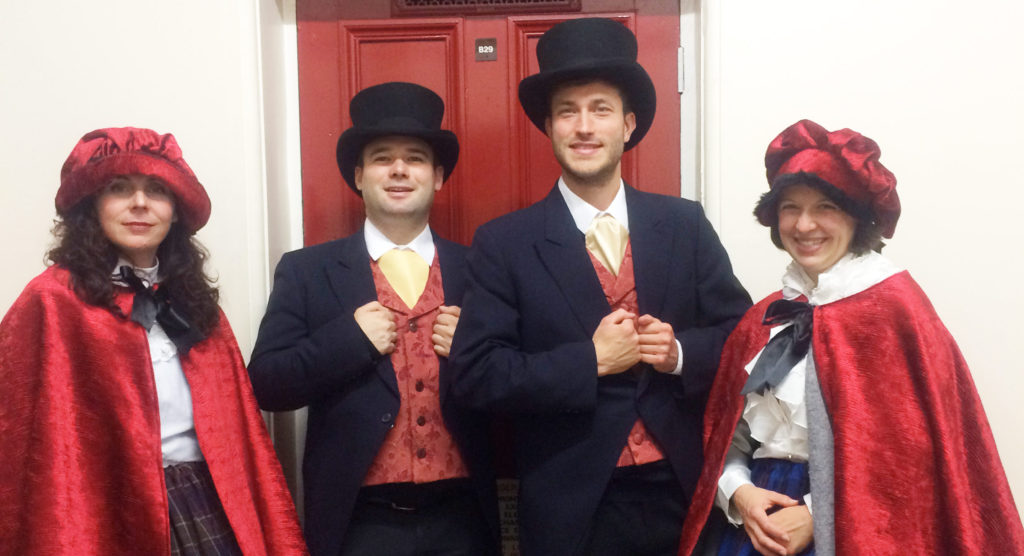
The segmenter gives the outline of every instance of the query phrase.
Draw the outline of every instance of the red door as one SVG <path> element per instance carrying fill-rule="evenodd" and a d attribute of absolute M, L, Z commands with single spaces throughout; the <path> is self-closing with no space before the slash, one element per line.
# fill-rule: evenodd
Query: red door
<path fill-rule="evenodd" d="M 538 72 L 534 45 L 541 34 L 557 22 L 582 15 L 599 15 L 619 20 L 636 33 L 639 43 L 639 60 L 654 80 L 658 101 L 656 121 L 642 143 L 623 157 L 624 180 L 644 190 L 679 196 L 680 179 L 679 162 L 680 115 L 677 88 L 678 0 L 582 0 L 582 12 L 552 14 L 466 15 L 438 17 L 391 17 L 391 0 L 336 1 L 300 0 L 297 5 L 303 190 L 304 242 L 308 246 L 353 233 L 364 219 L 361 200 L 350 191 L 337 170 L 334 151 L 339 134 L 350 125 L 347 102 L 360 89 L 383 82 L 397 80 L 414 82 L 432 89 L 445 100 L 446 112 L 443 127 L 457 133 L 462 148 L 457 168 L 435 200 L 430 226 L 443 236 L 468 245 L 477 226 L 493 218 L 535 202 L 548 193 L 560 173 L 547 138 L 528 121 L 517 101 L 517 86 L 522 77 Z M 477 61 L 477 39 L 495 39 L 496 61 Z"/>

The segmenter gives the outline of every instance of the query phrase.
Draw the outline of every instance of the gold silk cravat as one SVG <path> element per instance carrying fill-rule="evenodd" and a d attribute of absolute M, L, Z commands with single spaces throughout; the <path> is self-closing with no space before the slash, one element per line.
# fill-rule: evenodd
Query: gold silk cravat
<path fill-rule="evenodd" d="M 411 250 L 394 248 L 388 251 L 379 258 L 378 265 L 392 287 L 409 308 L 413 308 L 424 290 L 429 272 L 429 265 L 420 255 Z"/>
<path fill-rule="evenodd" d="M 591 223 L 586 233 L 586 247 L 607 269 L 617 276 L 626 248 L 629 237 L 628 231 L 613 217 L 606 213 L 594 219 Z"/>

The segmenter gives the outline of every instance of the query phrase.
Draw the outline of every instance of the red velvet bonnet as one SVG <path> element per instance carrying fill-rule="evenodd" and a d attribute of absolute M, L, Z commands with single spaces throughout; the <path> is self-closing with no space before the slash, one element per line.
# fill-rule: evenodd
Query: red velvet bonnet
<path fill-rule="evenodd" d="M 61 184 L 55 198 L 56 211 L 63 216 L 73 207 L 105 186 L 115 176 L 137 174 L 156 177 L 163 181 L 175 197 L 175 208 L 184 227 L 192 234 L 203 227 L 209 219 L 211 206 L 207 193 L 183 158 L 181 151 L 173 135 L 157 133 L 149 129 L 127 127 L 99 129 L 86 134 L 76 144 L 61 170 Z"/>
<path fill-rule="evenodd" d="M 772 195 L 786 186 L 806 182 L 833 187 L 855 204 L 870 212 L 882 236 L 891 239 L 901 210 L 896 188 L 896 177 L 879 162 L 880 149 L 874 141 L 848 128 L 831 132 L 809 120 L 801 120 L 781 132 L 770 144 L 765 155 L 766 176 L 770 186 L 770 194 L 763 197 L 755 210 L 758 221 L 765 226 L 772 226 L 776 220 L 776 195 Z"/>

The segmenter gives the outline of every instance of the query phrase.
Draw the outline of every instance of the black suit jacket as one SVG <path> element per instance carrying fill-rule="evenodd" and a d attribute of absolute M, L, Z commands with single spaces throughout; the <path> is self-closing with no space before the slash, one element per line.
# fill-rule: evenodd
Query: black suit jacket
<path fill-rule="evenodd" d="M 354 309 L 378 298 L 362 231 L 351 236 L 285 254 L 277 266 L 274 285 L 248 369 L 260 407 L 270 411 L 291 410 L 309 406 L 304 462 L 305 535 L 312 555 L 337 555 L 361 484 L 398 412 L 400 399 L 396 377 L 389 357 L 381 357 L 353 318 Z M 497 545 L 497 510 L 487 423 L 480 413 L 455 406 L 448 398 L 450 372 L 446 358 L 440 358 L 442 415 L 470 470 Z M 466 283 L 465 247 L 435 236 L 446 305 L 460 305 Z"/>
<path fill-rule="evenodd" d="M 585 236 L 577 229 L 557 186 L 545 199 L 529 207 L 494 220 L 478 229 L 469 255 L 470 281 L 453 347 L 454 394 L 470 406 L 511 414 L 515 429 L 517 466 L 520 482 L 519 517 L 522 555 L 529 556 L 576 554 L 635 420 L 640 417 L 667 457 L 687 498 L 691 495 L 701 468 L 702 414 L 724 340 L 751 303 L 750 298 L 734 276 L 727 255 L 698 204 L 682 199 L 640 192 L 627 186 L 626 197 L 639 311 L 671 324 L 683 351 L 683 376 L 659 373 L 644 364 L 641 370 L 598 379 L 592 336 L 601 319 L 611 312 L 585 247 Z"/>

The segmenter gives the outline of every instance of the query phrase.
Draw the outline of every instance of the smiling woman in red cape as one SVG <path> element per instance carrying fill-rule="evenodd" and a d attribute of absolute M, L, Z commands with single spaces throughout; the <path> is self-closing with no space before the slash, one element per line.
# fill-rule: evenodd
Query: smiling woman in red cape
<path fill-rule="evenodd" d="M 881 237 L 891 238 L 900 212 L 894 176 L 878 162 L 879 150 L 875 142 L 849 129 L 830 132 L 806 119 L 787 128 L 771 144 L 765 157 L 770 189 L 754 209 L 759 222 L 771 228 L 772 242 L 794 258 L 783 278 L 783 288 L 749 309 L 727 341 L 704 415 L 704 466 L 685 524 L 679 554 L 690 555 L 703 531 L 701 554 L 964 554 L 1024 554 L 1024 532 L 986 418 L 967 365 L 956 344 L 916 281 L 881 255 Z"/>
<path fill-rule="evenodd" d="M 191 236 L 209 219 L 210 207 L 206 193 L 182 159 L 174 137 L 136 128 L 100 129 L 82 138 L 65 165 L 57 198 L 57 244 L 49 258 L 56 263 L 30 282 L 0 324 L 0 554 L 36 555 L 105 554 L 212 554 L 285 555 L 306 553 L 295 511 L 250 386 L 237 343 L 216 301 L 216 290 L 201 272 L 204 255 Z"/>

